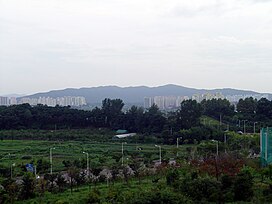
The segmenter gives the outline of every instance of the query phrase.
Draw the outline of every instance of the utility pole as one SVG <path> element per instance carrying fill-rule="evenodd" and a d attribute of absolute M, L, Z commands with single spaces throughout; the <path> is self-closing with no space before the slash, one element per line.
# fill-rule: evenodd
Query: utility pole
<path fill-rule="evenodd" d="M 53 170 L 52 159 L 52 149 L 56 149 L 54 148 L 50 148 L 50 174 L 52 175 Z"/>
<path fill-rule="evenodd" d="M 212 142 L 216 142 L 216 154 L 218 158 L 219 152 L 219 141 L 217 140 L 211 140 Z"/>
<path fill-rule="evenodd" d="M 224 137 L 225 149 L 225 153 L 227 153 L 226 149 L 227 143 L 227 137 L 226 133 L 224 133 Z"/>
<path fill-rule="evenodd" d="M 217 139 L 217 144 L 216 146 L 217 150 L 216 148 L 217 151 L 216 153 L 218 158 L 219 153 L 219 141 Z"/>
<path fill-rule="evenodd" d="M 254 135 L 256 132 L 256 124 L 259 122 L 254 122 Z"/>
<path fill-rule="evenodd" d="M 178 158 L 178 153 L 179 143 L 179 139 L 182 139 L 182 137 L 178 138 L 177 137 L 176 144 L 177 151 L 176 155 Z"/>
<path fill-rule="evenodd" d="M 87 169 L 87 176 L 89 179 L 89 153 L 85 152 L 82 153 L 85 154 L 86 154 L 87 160 L 87 167 L 86 165 Z"/>
<path fill-rule="evenodd" d="M 246 125 L 245 125 L 247 120 L 243 120 L 244 124 L 244 135 L 246 132 Z"/>
<path fill-rule="evenodd" d="M 10 171 L 11 180 L 13 177 L 13 166 L 15 166 L 15 163 L 14 163 L 12 164 L 11 165 L 11 170 L 10 168 L 11 172 Z"/>
<path fill-rule="evenodd" d="M 123 167 L 124 159 L 124 149 L 123 144 L 128 144 L 126 142 L 122 142 L 122 165 Z"/>
<path fill-rule="evenodd" d="M 159 148 L 159 157 L 160 155 L 159 163 L 161 164 L 162 163 L 161 160 L 162 160 L 161 157 L 161 146 L 160 145 L 156 145 L 154 146 Z"/>

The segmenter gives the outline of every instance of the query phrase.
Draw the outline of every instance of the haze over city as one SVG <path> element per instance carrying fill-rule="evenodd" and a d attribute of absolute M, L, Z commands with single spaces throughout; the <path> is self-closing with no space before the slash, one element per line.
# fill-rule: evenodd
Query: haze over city
<path fill-rule="evenodd" d="M 272 1 L 266 0 L 208 0 L 204 1 L 198 0 L 187 1 L 169 0 L 143 1 L 144 0 L 130 1 L 121 0 L 115 1 L 102 0 L 98 1 L 78 0 L 50 0 L 44 1 L 38 0 L 0 0 L 0 95 L 15 93 L 22 94 L 28 94 L 56 89 L 87 87 L 106 85 L 131 86 L 145 85 L 150 86 L 157 86 L 171 83 L 196 88 L 223 88 L 227 87 L 272 93 L 271 79 L 272 75 L 271 64 L 272 48 L 272 18 L 271 13 Z"/>

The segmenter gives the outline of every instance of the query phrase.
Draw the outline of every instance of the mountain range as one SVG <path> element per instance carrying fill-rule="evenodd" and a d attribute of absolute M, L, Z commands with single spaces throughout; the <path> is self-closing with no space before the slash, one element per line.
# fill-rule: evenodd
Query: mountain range
<path fill-rule="evenodd" d="M 100 102 L 105 98 L 118 98 L 122 99 L 126 103 L 143 103 L 144 97 L 165 96 L 191 96 L 194 94 L 215 93 L 219 92 L 226 96 L 227 95 L 251 95 L 260 94 L 260 93 L 252 91 L 241 90 L 228 88 L 207 90 L 209 89 L 202 89 L 190 88 L 177 85 L 170 84 L 156 87 L 139 86 L 133 87 L 103 86 L 86 88 L 69 88 L 61 90 L 55 90 L 47 92 L 42 93 L 38 93 L 24 97 L 36 98 L 41 97 L 51 97 L 53 98 L 67 96 L 81 96 L 85 97 L 87 102 L 90 104 L 102 103 Z"/>

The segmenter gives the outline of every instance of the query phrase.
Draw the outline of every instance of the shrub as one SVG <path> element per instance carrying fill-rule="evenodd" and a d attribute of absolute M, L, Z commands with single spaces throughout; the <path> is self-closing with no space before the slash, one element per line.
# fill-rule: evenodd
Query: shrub
<path fill-rule="evenodd" d="M 21 159 L 26 160 L 32 159 L 32 156 L 28 155 L 23 155 L 21 158 Z"/>
<path fill-rule="evenodd" d="M 171 169 L 167 172 L 166 177 L 166 181 L 167 185 L 172 185 L 179 180 L 179 173 L 178 169 Z"/>
<path fill-rule="evenodd" d="M 192 180 L 188 178 L 185 178 L 180 184 L 180 188 L 181 192 L 186 194 L 187 195 L 195 201 L 208 202 L 215 202 L 219 200 L 220 192 L 220 182 L 217 181 L 213 178 L 205 177 L 207 178 L 197 178 Z"/>
<path fill-rule="evenodd" d="M 100 193 L 98 189 L 94 188 L 89 194 L 88 196 L 87 203 L 90 204 L 100 203 Z"/>

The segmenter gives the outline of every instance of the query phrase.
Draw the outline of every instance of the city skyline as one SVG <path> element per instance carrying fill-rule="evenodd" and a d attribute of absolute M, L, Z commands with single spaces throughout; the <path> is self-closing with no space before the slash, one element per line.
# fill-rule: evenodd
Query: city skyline
<path fill-rule="evenodd" d="M 170 83 L 190 87 L 210 89 L 217 88 L 231 88 L 256 91 L 263 93 L 272 93 L 271 78 L 272 78 L 271 59 L 272 52 L 271 27 L 272 18 L 271 13 L 272 1 L 266 0 L 194 0 L 190 1 L 170 0 L 160 0 L 152 1 L 135 0 L 127 1 L 123 0 L 113 1 L 103 0 L 99 1 L 75 0 L 50 0 L 46 1 L 36 0 L 1 0 L 0 5 L 0 95 L 13 94 L 29 94 L 67 88 L 93 87 L 111 85 L 115 85 L 123 87 L 132 86 L 157 86 Z"/>
<path fill-rule="evenodd" d="M 233 95 L 224 95 L 220 92 L 213 93 L 207 92 L 202 94 L 196 93 L 190 96 L 184 95 L 162 95 L 158 96 L 148 97 L 147 96 L 143 98 L 143 102 L 141 106 L 146 109 L 150 108 L 154 103 L 159 109 L 164 110 L 171 110 L 178 108 L 183 101 L 191 99 L 196 101 L 196 102 L 200 103 L 204 100 L 221 99 L 227 99 L 230 103 L 234 104 L 238 103 L 240 99 L 245 99 L 251 97 L 259 101 L 262 98 L 271 99 L 268 94 L 255 94 Z M 52 97 L 47 96 L 39 97 L 18 97 L 20 98 L 12 97 L 6 97 L 0 96 L 0 106 L 2 105 L 6 106 L 23 104 L 27 103 L 32 106 L 35 106 L 39 104 L 51 106 L 53 107 L 57 105 L 64 106 L 72 106 L 77 107 L 94 104 L 95 103 L 87 103 L 86 97 L 80 96 L 74 96 Z"/>
<path fill-rule="evenodd" d="M 18 105 L 27 103 L 28 104 L 32 106 L 38 105 L 39 104 L 51 106 L 53 107 L 57 105 L 62 106 L 72 106 L 77 107 L 87 105 L 87 103 L 85 97 L 79 96 L 73 96 L 55 97 L 56 98 L 48 97 L 44 97 L 32 98 L 26 97 L 18 98 L 18 99 L 15 97 L 4 97 L 0 96 L 0 105 L 8 106 L 11 105 Z"/>

